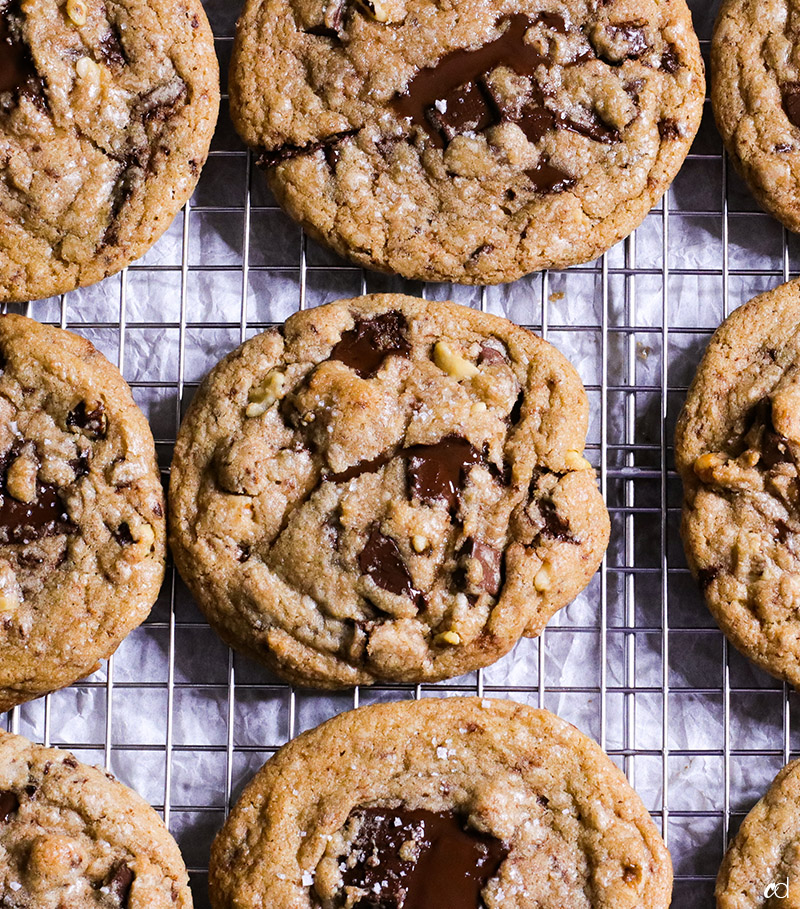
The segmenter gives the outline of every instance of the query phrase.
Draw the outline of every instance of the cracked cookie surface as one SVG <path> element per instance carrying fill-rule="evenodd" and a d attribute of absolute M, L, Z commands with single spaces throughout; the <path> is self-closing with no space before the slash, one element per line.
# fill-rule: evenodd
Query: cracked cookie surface
<path fill-rule="evenodd" d="M 712 103 L 718 127 L 736 169 L 746 181 L 760 205 L 793 231 L 800 231 L 800 5 L 794 0 L 726 0 L 721 7 L 714 30 L 711 55 Z"/>
<path fill-rule="evenodd" d="M 66 751 L 35 745 L 23 738 L 0 731 L 0 903 L 8 909 L 158 909 L 192 909 L 187 873 L 177 846 L 157 814 L 136 793 L 98 768 L 82 764 Z"/>
<path fill-rule="evenodd" d="M 681 165 L 699 125 L 704 97 L 703 63 L 684 0 L 569 0 L 536 2 L 473 0 L 467 4 L 443 5 L 424 0 L 249 0 L 238 26 L 231 72 L 231 113 L 242 138 L 257 151 L 277 200 L 315 237 L 360 264 L 422 280 L 453 280 L 463 283 L 499 283 L 545 267 L 563 267 L 595 258 L 633 230 L 663 193 Z"/>
<path fill-rule="evenodd" d="M 40 324 L 19 315 L 0 316 L 0 651 L 0 711 L 71 683 L 93 671 L 98 661 L 113 652 L 125 635 L 145 619 L 157 597 L 164 571 L 166 539 L 163 496 L 151 431 L 122 376 L 89 342 L 69 332 Z"/>
<path fill-rule="evenodd" d="M 300 909 L 440 909 L 443 905 L 497 909 L 664 909 L 670 904 L 672 877 L 670 857 L 646 809 L 619 770 L 594 742 L 554 714 L 507 701 L 466 698 L 436 698 L 370 706 L 342 714 L 289 743 L 259 771 L 242 795 L 212 847 L 209 884 L 213 909 L 277 909 L 288 905 Z"/>
<path fill-rule="evenodd" d="M 200 0 L 0 0 L 0 302 L 39 299 L 99 281 L 144 254 L 165 230 L 196 185 L 209 148 L 219 105 L 219 76 L 211 31 Z"/>
<path fill-rule="evenodd" d="M 704 590 L 707 603 L 719 625 L 735 646 L 767 672 L 800 687 L 800 474 L 800 285 L 796 280 L 757 297 L 735 311 L 715 333 L 699 367 L 678 424 L 675 459 L 685 487 L 682 534 L 689 564 Z"/>
<path fill-rule="evenodd" d="M 576 596 L 596 570 L 608 541 L 609 523 L 592 468 L 582 456 L 587 424 L 587 400 L 579 378 L 565 358 L 543 340 L 505 320 L 450 303 L 434 303 L 398 295 L 376 295 L 338 302 L 293 315 L 283 328 L 253 337 L 214 368 L 198 391 L 179 433 L 170 482 L 170 535 L 177 566 L 213 626 L 229 644 L 260 660 L 294 682 L 336 687 L 386 680 L 417 681 L 448 678 L 491 663 L 507 652 L 523 633 L 538 635 L 552 614 Z"/>
<path fill-rule="evenodd" d="M 792 761 L 780 771 L 765 795 L 748 814 L 727 851 L 717 878 L 715 894 L 717 909 L 771 909 L 783 906 L 792 907 L 797 905 L 800 894 L 800 861 L 798 857 L 797 845 L 800 830 L 800 761 Z M 772 884 L 773 896 L 765 896 Z M 775 894 L 775 884 L 781 885 Z"/>

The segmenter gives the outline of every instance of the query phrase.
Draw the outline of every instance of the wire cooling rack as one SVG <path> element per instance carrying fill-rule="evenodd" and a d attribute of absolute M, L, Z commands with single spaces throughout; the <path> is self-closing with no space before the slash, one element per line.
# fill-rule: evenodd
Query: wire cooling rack
<path fill-rule="evenodd" d="M 119 364 L 153 427 L 165 482 L 179 420 L 204 373 L 239 342 L 301 308 L 361 292 L 402 291 L 456 301 L 504 315 L 539 332 L 570 356 L 582 375 L 592 405 L 588 449 L 612 516 L 612 542 L 601 570 L 577 601 L 557 616 L 539 641 L 524 641 L 500 665 L 448 683 L 415 687 L 389 686 L 329 696 L 291 688 L 226 649 L 211 632 L 172 568 L 153 613 L 95 676 L 8 714 L 8 728 L 36 740 L 69 748 L 87 762 L 105 764 L 160 810 L 185 853 L 198 909 L 208 906 L 206 871 L 210 842 L 243 785 L 270 754 L 292 736 L 335 713 L 373 700 L 466 694 L 507 697 L 550 708 L 595 737 L 627 774 L 659 825 L 674 857 L 676 908 L 710 906 L 714 880 L 727 840 L 780 767 L 800 748 L 797 695 L 755 669 L 728 646 L 706 610 L 685 565 L 678 533 L 681 488 L 672 465 L 673 427 L 694 369 L 713 329 L 735 306 L 797 272 L 800 246 L 771 219 L 759 212 L 723 156 L 709 110 L 686 164 L 666 198 L 631 237 L 586 267 L 537 275 L 507 286 L 486 289 L 414 284 L 355 269 L 309 242 L 276 206 L 231 127 L 225 102 L 209 162 L 193 199 L 154 249 L 125 273 L 70 295 L 13 309 L 82 333 Z M 239 4 L 206 0 L 225 80 Z M 716 4 L 694 0 L 695 24 L 706 52 Z"/>

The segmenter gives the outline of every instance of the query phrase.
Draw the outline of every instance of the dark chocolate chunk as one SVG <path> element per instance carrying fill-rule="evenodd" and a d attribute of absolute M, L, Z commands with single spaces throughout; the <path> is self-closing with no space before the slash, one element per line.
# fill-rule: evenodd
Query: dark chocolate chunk
<path fill-rule="evenodd" d="M 69 461 L 69 463 L 75 474 L 76 479 L 88 475 L 89 471 L 89 456 L 85 453 L 81 453 L 78 457 Z"/>
<path fill-rule="evenodd" d="M 379 315 L 370 320 L 357 319 L 354 328 L 343 333 L 340 340 L 333 348 L 329 359 L 340 361 L 353 370 L 362 378 L 370 378 L 376 374 L 381 367 L 386 357 L 392 354 L 406 358 L 410 355 L 411 347 L 406 337 L 408 325 L 404 316 L 399 311 L 391 311 Z"/>
<path fill-rule="evenodd" d="M 531 181 L 536 192 L 544 194 L 563 192 L 575 185 L 576 180 L 563 171 L 545 161 L 541 161 L 535 168 L 529 169 L 524 172 Z"/>
<path fill-rule="evenodd" d="M 10 92 L 14 97 L 21 95 L 35 98 L 42 95 L 42 85 L 29 50 L 22 39 L 18 28 L 11 27 L 7 8 L 0 7 L 0 93 Z"/>
<path fill-rule="evenodd" d="M 481 892 L 508 854 L 508 848 L 497 838 L 464 827 L 455 813 L 405 809 L 361 808 L 350 815 L 361 823 L 350 855 L 344 864 L 343 885 L 359 889 L 360 895 L 356 906 L 360 909 L 476 909 L 482 905 Z M 416 857 L 412 860 L 401 858 L 401 847 L 410 840 L 416 844 Z"/>
<path fill-rule="evenodd" d="M 412 578 L 396 542 L 382 533 L 376 523 L 371 529 L 367 544 L 359 556 L 359 566 L 362 573 L 370 577 L 380 588 L 397 595 L 406 596 L 417 604 L 418 608 L 424 608 L 425 602 L 423 594 L 413 586 Z"/>
<path fill-rule="evenodd" d="M 113 868 L 106 879 L 105 884 L 111 896 L 117 899 L 121 907 L 127 907 L 131 887 L 135 876 L 133 871 L 124 861 Z"/>
<path fill-rule="evenodd" d="M 536 21 L 522 14 L 515 14 L 499 20 L 499 27 L 506 26 L 500 37 L 478 48 L 457 50 L 446 55 L 434 66 L 420 70 L 411 79 L 403 92 L 395 96 L 392 102 L 393 108 L 400 118 L 407 119 L 427 132 L 437 145 L 441 145 L 441 139 L 429 120 L 427 112 L 461 86 L 477 83 L 487 73 L 502 63 L 521 75 L 533 75 L 537 66 L 547 60 L 531 45 L 525 43 L 525 34 Z"/>
<path fill-rule="evenodd" d="M 522 410 L 524 402 L 524 392 L 520 392 L 517 397 L 508 417 L 508 423 L 512 426 L 516 426 L 520 421 L 522 414 Z"/>
<path fill-rule="evenodd" d="M 669 44 L 666 50 L 663 52 L 660 64 L 660 69 L 665 72 L 672 74 L 676 72 L 680 66 L 678 54 L 676 46 L 673 44 Z"/>
<path fill-rule="evenodd" d="M 433 445 L 415 445 L 405 450 L 408 460 L 407 472 L 409 483 L 409 495 L 425 503 L 432 503 L 438 500 L 444 500 L 453 513 L 460 501 L 460 496 L 466 473 L 470 466 L 482 461 L 481 456 L 466 439 L 451 434 Z"/>
<path fill-rule="evenodd" d="M 333 134 L 317 142 L 303 146 L 285 145 L 273 150 L 263 149 L 257 157 L 256 162 L 259 167 L 268 168 L 290 159 L 303 155 L 312 154 L 326 149 L 353 136 L 359 131 L 354 129 Z"/>
<path fill-rule="evenodd" d="M 547 27 L 561 34 L 567 34 L 568 30 L 564 19 L 560 14 L 549 12 L 540 12 L 537 17 L 537 21 L 542 23 Z"/>
<path fill-rule="evenodd" d="M 503 552 L 491 546 L 478 540 L 469 539 L 462 550 L 463 554 L 478 561 L 481 566 L 483 572 L 479 588 L 492 596 L 496 596 L 501 588 Z"/>
<path fill-rule="evenodd" d="M 658 125 L 659 133 L 662 140 L 673 140 L 681 137 L 681 132 L 679 124 L 673 119 L 668 118 L 660 121 Z"/>
<path fill-rule="evenodd" d="M 775 537 L 781 545 L 785 545 L 790 537 L 794 532 L 792 528 L 782 519 L 777 519 L 775 527 Z"/>
<path fill-rule="evenodd" d="M 122 522 L 113 534 L 120 546 L 126 546 L 133 545 L 134 541 L 128 522 Z"/>
<path fill-rule="evenodd" d="M 783 106 L 786 114 L 793 126 L 800 127 L 800 82 L 786 82 L 781 87 Z"/>
<path fill-rule="evenodd" d="M 764 429 L 761 445 L 760 465 L 767 469 L 772 469 L 784 463 L 793 463 L 793 457 L 787 439 L 776 431 L 768 424 Z"/>
<path fill-rule="evenodd" d="M 536 142 L 557 126 L 557 115 L 543 106 L 527 106 L 522 112 L 521 117 L 516 122 L 527 138 L 532 143 Z"/>
<path fill-rule="evenodd" d="M 544 524 L 542 533 L 551 538 L 563 542 L 577 542 L 571 533 L 569 522 L 559 514 L 553 502 L 547 499 L 542 499 L 537 502 Z"/>
<path fill-rule="evenodd" d="M 606 126 L 595 113 L 587 111 L 582 120 L 575 120 L 561 114 L 558 123 L 559 127 L 583 135 L 592 140 L 606 144 L 613 144 L 619 142 L 621 138 L 619 131 L 611 127 Z"/>
<path fill-rule="evenodd" d="M 116 26 L 112 24 L 100 40 L 99 49 L 104 62 L 110 67 L 119 69 L 128 64 L 128 60 L 122 42 L 120 33 Z"/>
<path fill-rule="evenodd" d="M 469 132 L 478 132 L 490 126 L 495 118 L 493 112 L 479 82 L 469 82 L 446 94 L 427 110 L 427 115 L 430 121 L 443 135 L 448 142 L 457 135 Z"/>
<path fill-rule="evenodd" d="M 333 28 L 331 28 L 324 24 L 320 24 L 306 29 L 306 34 L 312 35 L 318 37 L 323 37 L 335 40 L 339 40 L 339 33 Z"/>
<path fill-rule="evenodd" d="M 614 25 L 608 25 L 607 30 L 612 40 L 618 41 L 625 46 L 625 58 L 630 59 L 636 59 L 640 57 L 647 51 L 649 46 L 643 24 L 638 22 L 625 22 Z"/>
<path fill-rule="evenodd" d="M 700 586 L 704 592 L 719 575 L 720 571 L 719 567 L 711 567 L 709 568 L 700 568 L 697 573 Z"/>
<path fill-rule="evenodd" d="M 0 543 L 25 545 L 44 538 L 60 534 L 75 533 L 77 529 L 71 522 L 55 485 L 38 483 L 36 489 L 36 500 L 31 503 L 22 502 L 13 497 L 7 489 L 6 480 L 8 468 L 18 455 L 18 449 L 14 448 L 0 460 L 0 475 L 2 479 L 0 486 Z"/>
<path fill-rule="evenodd" d="M 93 410 L 87 410 L 86 401 L 82 401 L 67 415 L 66 422 L 67 427 L 81 429 L 90 438 L 99 439 L 105 437 L 107 428 L 107 420 L 103 403 L 99 402 Z"/>
<path fill-rule="evenodd" d="M 491 365 L 500 365 L 507 364 L 507 359 L 499 350 L 487 344 L 483 344 L 478 357 L 478 364 L 481 365 L 485 363 Z"/>
<path fill-rule="evenodd" d="M 159 86 L 141 95 L 137 103 L 137 112 L 145 122 L 166 122 L 185 106 L 188 95 L 188 88 L 186 84 L 181 78 L 176 76 L 169 82 Z"/>
<path fill-rule="evenodd" d="M 393 455 L 389 453 L 384 453 L 371 460 L 362 461 L 338 473 L 325 476 L 324 479 L 336 483 L 346 482 L 357 478 L 366 473 L 374 473 L 391 460 Z"/>
<path fill-rule="evenodd" d="M 17 795 L 11 791 L 0 792 L 0 821 L 6 823 L 10 818 L 19 808 L 19 800 Z"/>

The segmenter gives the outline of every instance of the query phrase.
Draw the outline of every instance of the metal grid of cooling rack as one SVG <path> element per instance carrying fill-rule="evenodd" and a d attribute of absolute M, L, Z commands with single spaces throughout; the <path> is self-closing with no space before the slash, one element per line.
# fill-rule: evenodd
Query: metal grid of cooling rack
<path fill-rule="evenodd" d="M 417 285 L 355 269 L 312 244 L 278 210 L 229 123 L 225 103 L 210 159 L 194 198 L 151 253 L 124 273 L 93 288 L 17 309 L 84 334 L 120 366 L 152 424 L 165 481 L 177 427 L 199 379 L 226 351 L 294 310 L 360 292 L 395 290 L 453 300 L 502 314 L 539 332 L 571 357 L 586 384 L 592 411 L 588 447 L 612 516 L 612 542 L 601 570 L 576 603 L 558 615 L 538 641 L 524 641 L 500 665 L 461 679 L 433 686 L 388 686 L 331 696 L 293 689 L 227 650 L 208 628 L 172 568 L 151 617 L 93 677 L 8 714 L 7 727 L 42 742 L 70 748 L 84 760 L 109 767 L 160 810 L 185 853 L 198 909 L 208 906 L 205 878 L 209 846 L 232 801 L 258 766 L 286 740 L 334 713 L 373 700 L 472 693 L 513 698 L 552 709 L 595 737 L 626 772 L 660 826 L 674 858 L 676 908 L 711 905 L 714 879 L 727 839 L 780 767 L 800 746 L 797 695 L 753 668 L 727 645 L 709 616 L 685 566 L 678 535 L 680 486 L 671 464 L 674 423 L 703 346 L 726 313 L 750 297 L 798 272 L 800 244 L 757 210 L 722 155 L 710 114 L 674 187 L 634 235 L 589 266 L 534 276 L 505 287 L 484 289 Z M 238 4 L 206 0 L 223 69 L 227 68 Z M 706 51 L 716 3 L 694 0 L 695 23 Z"/>

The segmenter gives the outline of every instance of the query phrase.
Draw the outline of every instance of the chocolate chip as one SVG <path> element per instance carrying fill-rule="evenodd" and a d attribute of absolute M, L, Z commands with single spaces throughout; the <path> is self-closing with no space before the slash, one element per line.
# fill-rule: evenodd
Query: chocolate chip
<path fill-rule="evenodd" d="M 543 194 L 560 193 L 574 186 L 577 181 L 568 174 L 544 160 L 534 168 L 526 170 L 525 174 L 531 181 L 536 192 Z"/>
<path fill-rule="evenodd" d="M 668 74 L 672 74 L 676 72 L 680 66 L 677 48 L 674 44 L 669 44 L 662 55 L 660 63 L 660 69 Z"/>
<path fill-rule="evenodd" d="M 501 365 L 507 365 L 507 360 L 501 351 L 487 344 L 481 346 L 478 358 L 478 364 Z"/>
<path fill-rule="evenodd" d="M 0 792 L 0 821 L 6 823 L 10 818 L 19 808 L 19 800 L 16 794 L 11 791 Z"/>
<path fill-rule="evenodd" d="M 681 137 L 681 132 L 679 124 L 673 119 L 668 118 L 660 121 L 658 125 L 659 134 L 662 140 L 673 140 Z"/>
<path fill-rule="evenodd" d="M 122 522 L 113 534 L 120 546 L 126 546 L 133 545 L 134 541 L 129 524 L 126 522 Z"/>
<path fill-rule="evenodd" d="M 719 575 L 720 571 L 719 567 L 706 567 L 697 570 L 698 581 L 702 590 L 705 591 Z"/>
<path fill-rule="evenodd" d="M 128 60 L 121 39 L 121 35 L 116 26 L 112 24 L 107 32 L 100 38 L 99 47 L 100 53 L 106 65 L 116 69 L 120 69 L 128 64 Z"/>
<path fill-rule="evenodd" d="M 496 39 L 474 50 L 456 50 L 444 56 L 435 66 L 419 70 L 411 79 L 403 92 L 395 96 L 392 105 L 397 115 L 426 131 L 437 146 L 442 144 L 437 123 L 435 129 L 427 113 L 460 87 L 477 84 L 484 75 L 499 65 L 506 65 L 521 75 L 532 75 L 538 65 L 548 59 L 524 41 L 526 31 L 537 22 L 522 14 L 515 14 L 500 19 L 497 24 L 504 32 Z"/>
<path fill-rule="evenodd" d="M 411 576 L 396 542 L 382 533 L 377 525 L 372 526 L 366 546 L 359 556 L 359 566 L 362 573 L 373 579 L 377 586 L 394 594 L 407 597 L 417 604 L 418 608 L 424 608 L 425 601 L 422 593 L 414 587 Z"/>
<path fill-rule="evenodd" d="M 791 123 L 796 127 L 800 127 L 800 82 L 788 82 L 781 85 L 781 90 L 784 110 Z"/>
<path fill-rule="evenodd" d="M 0 528 L 0 543 L 26 545 L 44 538 L 60 534 L 76 533 L 77 529 L 69 518 L 56 486 L 52 484 L 37 483 L 35 501 L 30 503 L 19 501 L 9 493 L 6 484 L 7 469 L 17 456 L 19 448 L 15 446 L 0 459 Z"/>
<path fill-rule="evenodd" d="M 364 474 L 376 472 L 393 458 L 391 453 L 384 453 L 373 459 L 361 461 L 354 465 L 338 473 L 325 476 L 324 479 L 336 483 L 346 482 L 359 477 Z"/>
<path fill-rule="evenodd" d="M 448 906 L 469 909 L 482 905 L 480 894 L 489 879 L 493 877 L 508 854 L 508 848 L 497 838 L 465 827 L 454 812 L 434 812 L 418 809 L 372 807 L 356 809 L 350 818 L 360 823 L 351 854 L 343 862 L 343 885 L 358 890 L 356 906 L 360 909 L 443 909 Z M 410 841 L 417 845 L 414 859 L 402 858 L 401 847 Z"/>
<path fill-rule="evenodd" d="M 462 554 L 479 562 L 483 572 L 478 588 L 492 596 L 496 596 L 502 587 L 502 572 L 503 552 L 483 542 L 469 538 L 462 549 Z"/>
<path fill-rule="evenodd" d="M 479 132 L 491 125 L 494 119 L 494 115 L 487 98 L 479 82 L 469 82 L 445 94 L 439 99 L 426 112 L 428 119 L 443 135 L 448 142 L 457 135 L 469 132 Z"/>
<path fill-rule="evenodd" d="M 111 896 L 117 899 L 121 907 L 127 907 L 131 887 L 135 876 L 133 871 L 124 861 L 110 871 L 104 884 Z"/>
<path fill-rule="evenodd" d="M 544 523 L 542 533 L 551 538 L 563 542 L 575 543 L 576 541 L 571 532 L 568 519 L 562 517 L 558 512 L 553 501 L 546 499 L 540 499 L 537 504 Z"/>
<path fill-rule="evenodd" d="M 89 456 L 82 452 L 78 457 L 69 461 L 69 465 L 73 470 L 75 474 L 75 478 L 78 479 L 89 474 Z"/>
<path fill-rule="evenodd" d="M 67 427 L 81 429 L 89 437 L 95 439 L 105 438 L 107 429 L 107 420 L 103 403 L 99 402 L 96 407 L 91 410 L 87 410 L 86 401 L 81 401 L 73 410 L 68 413 L 66 420 Z"/>
<path fill-rule="evenodd" d="M 343 363 L 354 371 L 362 378 L 370 378 L 378 372 L 387 356 L 392 354 L 407 358 L 410 354 L 411 348 L 407 338 L 408 325 L 404 316 L 399 311 L 391 311 L 367 320 L 357 318 L 354 328 L 343 333 L 340 340 L 333 349 L 329 358 Z"/>
<path fill-rule="evenodd" d="M 626 59 L 638 59 L 647 51 L 649 47 L 643 23 L 637 22 L 625 22 L 607 26 L 607 32 L 612 40 L 624 46 Z"/>
<path fill-rule="evenodd" d="M 543 106 L 535 106 L 527 106 L 523 109 L 521 117 L 516 122 L 530 142 L 535 143 L 557 126 L 557 115 Z"/>
<path fill-rule="evenodd" d="M 473 465 L 482 461 L 481 456 L 466 439 L 451 434 L 433 445 L 417 445 L 406 449 L 408 460 L 407 472 L 409 483 L 409 495 L 425 503 L 432 503 L 441 500 L 445 501 L 450 511 L 454 512 L 459 503 L 466 472 Z"/>
<path fill-rule="evenodd" d="M 302 146 L 290 145 L 288 144 L 274 150 L 263 149 L 257 157 L 256 162 L 259 167 L 266 168 L 272 167 L 284 161 L 303 155 L 313 154 L 352 137 L 359 131 L 354 129 L 333 134 L 317 142 Z"/>

